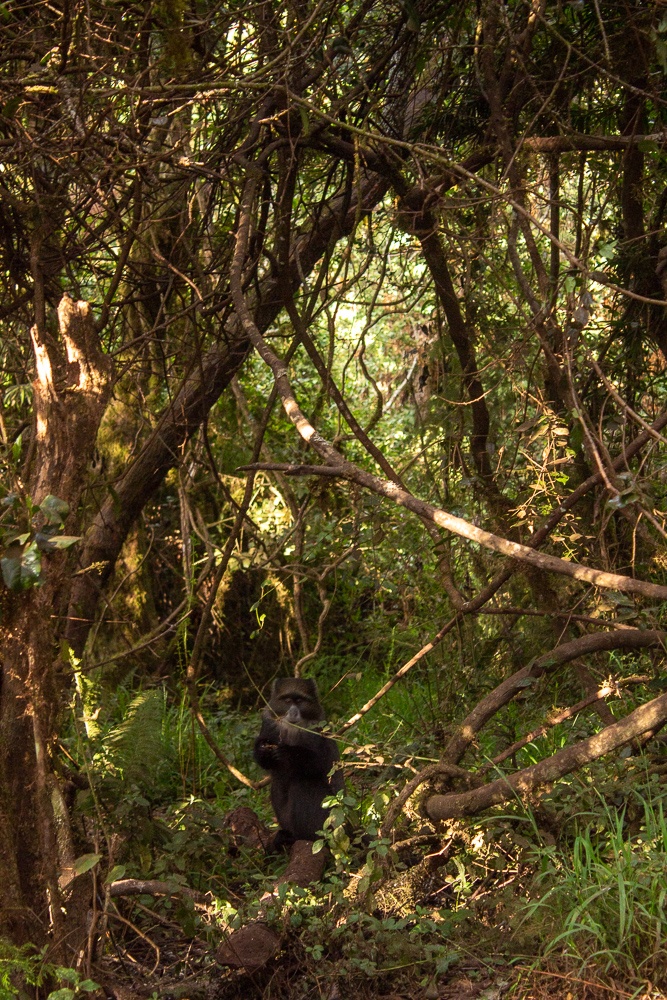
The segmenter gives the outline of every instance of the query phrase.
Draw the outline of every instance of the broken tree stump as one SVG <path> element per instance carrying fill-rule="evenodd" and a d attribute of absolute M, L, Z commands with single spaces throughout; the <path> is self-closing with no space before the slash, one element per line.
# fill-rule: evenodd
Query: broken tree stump
<path fill-rule="evenodd" d="M 267 926 L 260 913 L 259 918 L 233 932 L 221 945 L 216 954 L 216 961 L 221 965 L 249 970 L 255 970 L 267 964 L 279 951 L 282 943 L 281 937 Z M 294 843 L 291 848 L 289 861 L 286 870 L 276 883 L 276 887 L 286 883 L 294 884 L 304 888 L 321 879 L 329 855 L 325 848 L 317 854 L 312 853 L 312 841 L 301 840 Z M 276 892 L 271 892 L 262 897 L 262 902 L 267 903 L 276 897 Z"/>
<path fill-rule="evenodd" d="M 228 829 L 230 837 L 230 851 L 237 852 L 244 847 L 252 849 L 260 848 L 266 850 L 271 835 L 269 830 L 253 810 L 245 806 L 238 806 L 232 810 L 225 816 L 223 821 Z"/>

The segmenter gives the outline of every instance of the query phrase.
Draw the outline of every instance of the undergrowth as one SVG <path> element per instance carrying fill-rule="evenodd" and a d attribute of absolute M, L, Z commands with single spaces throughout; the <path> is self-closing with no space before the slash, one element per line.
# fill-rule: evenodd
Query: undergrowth
<path fill-rule="evenodd" d="M 544 953 L 546 957 L 556 954 L 576 961 L 581 969 L 593 966 L 607 973 L 620 973 L 633 979 L 665 983 L 667 975 L 667 915 L 664 908 L 667 895 L 667 824 L 664 811 L 667 793 L 651 784 L 632 794 L 642 811 L 639 822 L 628 823 L 627 806 L 616 809 L 600 796 L 599 817 L 595 823 L 590 822 L 577 834 L 568 850 L 542 849 L 538 851 L 541 870 L 535 881 L 536 898 L 526 909 L 525 920 L 543 920 L 553 931 Z"/>
<path fill-rule="evenodd" d="M 281 931 L 285 949 L 277 967 L 265 972 L 274 998 L 307 996 L 322 983 L 345 983 L 345 995 L 369 997 L 400 989 L 433 998 L 451 975 L 464 974 L 468 983 L 510 982 L 529 967 L 564 969 L 595 978 L 621 976 L 630 984 L 667 985 L 665 900 L 667 895 L 667 827 L 661 751 L 599 763 L 562 781 L 531 803 L 503 807 L 478 818 L 435 826 L 424 817 L 416 795 L 393 830 L 393 843 L 377 839 L 381 820 L 405 776 L 435 759 L 443 739 L 433 724 L 437 699 L 428 685 L 396 690 L 379 711 L 366 717 L 341 748 L 347 789 L 334 800 L 329 828 L 323 835 L 334 860 L 315 891 L 282 888 L 263 918 Z M 116 689 L 111 697 L 90 681 L 80 690 L 64 748 L 91 785 L 77 792 L 76 813 L 82 852 L 91 839 L 100 844 L 99 883 L 109 878 L 153 878 L 215 894 L 217 905 L 204 910 L 187 899 L 143 895 L 114 901 L 124 925 L 113 924 L 113 946 L 98 960 L 117 977 L 129 966 L 140 970 L 147 995 L 176 996 L 175 982 L 188 982 L 188 996 L 195 997 L 194 981 L 221 981 L 219 997 L 236 996 L 236 980 L 212 966 L 212 954 L 224 935 L 257 916 L 261 894 L 272 887 L 286 860 L 266 857 L 261 849 L 235 842 L 226 823 L 227 812 L 239 805 L 249 806 L 266 822 L 272 821 L 267 793 L 240 786 L 222 768 L 196 727 L 183 691 Z M 259 777 L 250 755 L 258 714 L 233 711 L 222 692 L 210 688 L 201 693 L 209 726 L 218 743 L 244 773 Z M 520 750 L 517 766 L 528 763 L 591 731 L 595 722 L 585 716 L 551 731 L 546 739 Z M 383 678 L 356 680 L 353 674 L 329 697 L 343 720 Z M 480 751 L 489 760 L 520 725 L 513 707 L 481 736 Z M 171 958 L 150 975 L 157 950 Z M 264 972 L 253 975 L 264 991 Z"/>

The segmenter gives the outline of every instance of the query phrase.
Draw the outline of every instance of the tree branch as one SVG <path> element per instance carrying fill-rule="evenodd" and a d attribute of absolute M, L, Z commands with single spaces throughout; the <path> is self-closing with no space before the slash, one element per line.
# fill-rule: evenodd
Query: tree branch
<path fill-rule="evenodd" d="M 176 464 L 184 443 L 190 439 L 246 358 L 251 347 L 236 317 L 232 317 L 222 332 L 221 341 L 207 352 L 185 378 L 173 401 L 164 412 L 136 459 L 114 486 L 113 493 L 103 503 L 87 533 L 80 554 L 80 568 L 101 564 L 100 568 L 75 578 L 68 613 L 67 638 L 78 657 L 82 653 L 102 588 L 111 574 L 116 560 L 131 525 L 162 482 L 168 470 Z M 373 177 L 365 178 L 359 186 L 359 195 L 351 201 L 344 192 L 321 205 L 313 229 L 295 240 L 290 260 L 292 282 L 296 288 L 310 272 L 331 242 L 349 234 L 384 194 L 387 183 Z M 266 330 L 282 308 L 282 299 L 277 279 L 270 275 L 261 281 L 255 294 L 254 315 L 259 329 Z"/>
<path fill-rule="evenodd" d="M 667 631 L 629 629 L 611 632 L 585 635 L 555 648 L 513 674 L 482 699 L 460 724 L 444 751 L 442 759 L 450 764 L 459 762 L 477 734 L 489 720 L 518 693 L 546 672 L 551 672 L 556 668 L 581 656 L 597 652 L 620 649 L 633 650 L 660 645 L 664 646 L 667 639 Z"/>
<path fill-rule="evenodd" d="M 538 763 L 472 791 L 445 795 L 433 795 L 426 801 L 426 811 L 433 820 L 441 820 L 472 815 L 499 803 L 527 794 L 539 786 L 552 782 L 619 748 L 647 731 L 663 724 L 667 719 L 667 694 L 664 694 L 637 709 L 618 723 L 607 727 L 597 734 L 570 747 Z"/>

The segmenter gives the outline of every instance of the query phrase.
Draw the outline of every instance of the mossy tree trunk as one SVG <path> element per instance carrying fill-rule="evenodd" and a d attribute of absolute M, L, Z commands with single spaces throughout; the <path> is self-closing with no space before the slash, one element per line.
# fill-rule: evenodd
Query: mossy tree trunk
<path fill-rule="evenodd" d="M 66 551 L 43 552 L 41 577 L 32 587 L 1 591 L 0 648 L 0 933 L 16 943 L 50 944 L 54 957 L 70 965 L 81 938 L 72 923 L 85 927 L 81 912 L 74 914 L 72 885 L 63 893 L 63 844 L 67 842 L 66 813 L 57 806 L 62 800 L 53 763 L 54 740 L 67 684 L 67 665 L 60 659 L 59 642 L 64 630 L 72 576 Z M 18 502 L 28 513 L 34 531 L 42 528 L 40 512 L 34 518 L 30 504 L 40 505 L 50 494 L 69 506 L 60 505 L 66 533 L 75 534 L 79 525 L 79 506 L 100 422 L 111 393 L 111 363 L 102 351 L 90 304 L 64 296 L 58 307 L 58 334 L 47 331 L 43 308 L 31 333 L 35 365 L 33 433 L 22 473 Z"/>

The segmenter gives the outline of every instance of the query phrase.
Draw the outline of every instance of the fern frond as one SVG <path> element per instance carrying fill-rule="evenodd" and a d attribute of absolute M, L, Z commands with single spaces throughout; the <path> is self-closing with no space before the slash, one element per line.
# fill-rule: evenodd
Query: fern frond
<path fill-rule="evenodd" d="M 122 722 L 108 733 L 106 738 L 110 759 L 123 775 L 124 780 L 143 786 L 149 784 L 153 784 L 164 760 L 169 754 L 163 734 L 165 714 L 165 700 L 163 691 L 156 689 L 142 692 L 133 699 Z"/>

